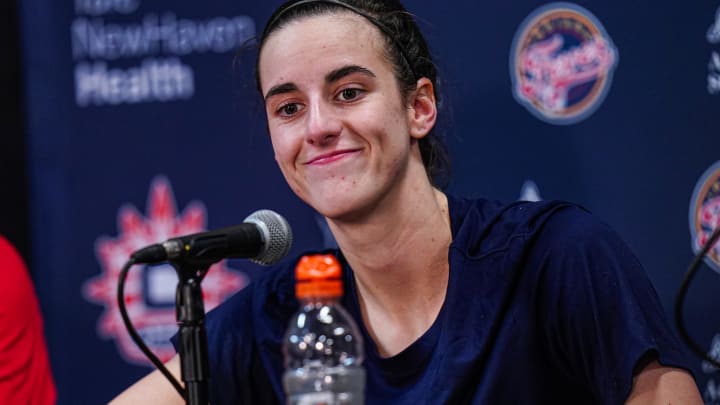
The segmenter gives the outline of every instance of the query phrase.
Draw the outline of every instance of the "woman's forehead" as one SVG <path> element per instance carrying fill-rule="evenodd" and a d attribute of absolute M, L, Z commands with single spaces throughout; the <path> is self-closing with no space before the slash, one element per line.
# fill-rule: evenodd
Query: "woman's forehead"
<path fill-rule="evenodd" d="M 301 42 L 309 40 L 320 46 L 324 44 L 335 44 L 340 40 L 345 43 L 347 47 L 377 45 L 381 44 L 381 32 L 363 17 L 356 15 L 349 11 L 339 11 L 335 12 L 316 15 L 298 17 L 285 23 L 270 34 L 263 44 L 259 57 L 263 58 L 268 50 L 279 47 L 282 51 L 305 45 Z"/>
<path fill-rule="evenodd" d="M 369 59 L 377 60 L 382 59 L 382 35 L 379 30 L 360 16 L 355 15 L 350 12 L 333 12 L 335 13 L 310 16 L 305 16 L 289 22 L 271 33 L 264 43 L 259 56 L 259 72 L 261 79 L 265 79 L 268 74 L 291 70 L 296 64 L 318 62 L 328 59 L 337 58 L 354 58 L 358 62 L 370 63 Z"/>

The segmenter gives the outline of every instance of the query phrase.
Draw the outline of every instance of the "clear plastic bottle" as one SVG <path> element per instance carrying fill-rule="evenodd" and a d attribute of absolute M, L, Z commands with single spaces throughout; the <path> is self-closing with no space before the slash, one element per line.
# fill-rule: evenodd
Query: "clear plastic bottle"
<path fill-rule="evenodd" d="M 362 367 L 363 355 L 362 338 L 355 322 L 342 306 L 339 301 L 343 294 L 341 265 L 333 255 L 312 255 L 301 258 L 296 268 L 296 294 L 301 304 L 301 308 L 292 319 L 283 340 L 283 351 L 285 362 L 285 372 L 283 376 L 283 383 L 288 405 L 364 405 L 365 371 Z"/>

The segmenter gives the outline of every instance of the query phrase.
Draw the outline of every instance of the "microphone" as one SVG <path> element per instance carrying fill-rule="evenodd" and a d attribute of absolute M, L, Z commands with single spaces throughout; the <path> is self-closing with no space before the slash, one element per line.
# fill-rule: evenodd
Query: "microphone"
<path fill-rule="evenodd" d="M 289 252 L 293 238 L 291 229 L 285 218 L 271 210 L 258 210 L 247 217 L 241 224 L 220 229 L 173 238 L 161 243 L 151 245 L 134 252 L 131 257 L 137 263 L 151 264 L 166 261 L 182 261 L 199 266 L 209 265 L 226 258 L 247 258 L 256 263 L 264 265 L 270 265 L 278 262 Z"/>

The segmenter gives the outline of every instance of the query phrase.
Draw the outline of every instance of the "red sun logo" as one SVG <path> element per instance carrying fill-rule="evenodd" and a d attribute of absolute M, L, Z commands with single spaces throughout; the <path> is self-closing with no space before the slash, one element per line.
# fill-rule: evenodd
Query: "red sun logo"
<path fill-rule="evenodd" d="M 178 236 L 206 231 L 206 210 L 201 202 L 191 202 L 179 216 L 171 187 L 166 177 L 159 176 L 152 181 L 148 198 L 147 217 L 143 217 L 134 206 L 128 205 L 121 207 L 118 213 L 118 237 L 101 236 L 96 242 L 95 251 L 102 268 L 102 274 L 87 281 L 83 289 L 84 296 L 90 301 L 105 306 L 104 310 L 98 321 L 97 332 L 102 338 L 115 340 L 122 357 L 133 364 L 152 365 L 131 339 L 122 321 L 117 302 L 117 285 L 120 272 L 132 253 L 140 248 Z M 179 330 L 176 323 L 175 294 L 178 280 L 174 268 L 167 264 L 150 266 L 135 266 L 129 271 L 125 287 L 125 301 L 129 316 L 138 332 L 145 342 L 162 361 L 168 361 L 176 352 L 168 339 Z M 227 268 L 225 260 L 211 266 L 202 283 L 203 297 L 206 310 L 214 308 L 230 295 L 246 286 L 249 278 L 243 273 Z"/>

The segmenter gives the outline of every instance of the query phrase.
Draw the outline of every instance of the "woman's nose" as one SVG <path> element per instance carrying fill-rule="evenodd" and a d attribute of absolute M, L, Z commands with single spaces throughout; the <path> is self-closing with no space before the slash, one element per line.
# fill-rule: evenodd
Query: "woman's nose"
<path fill-rule="evenodd" d="M 306 137 L 306 141 L 313 145 L 320 146 L 324 146 L 333 142 L 337 139 L 340 134 L 342 127 L 341 121 L 332 107 L 323 102 L 316 102 L 311 105 L 308 116 Z"/>

